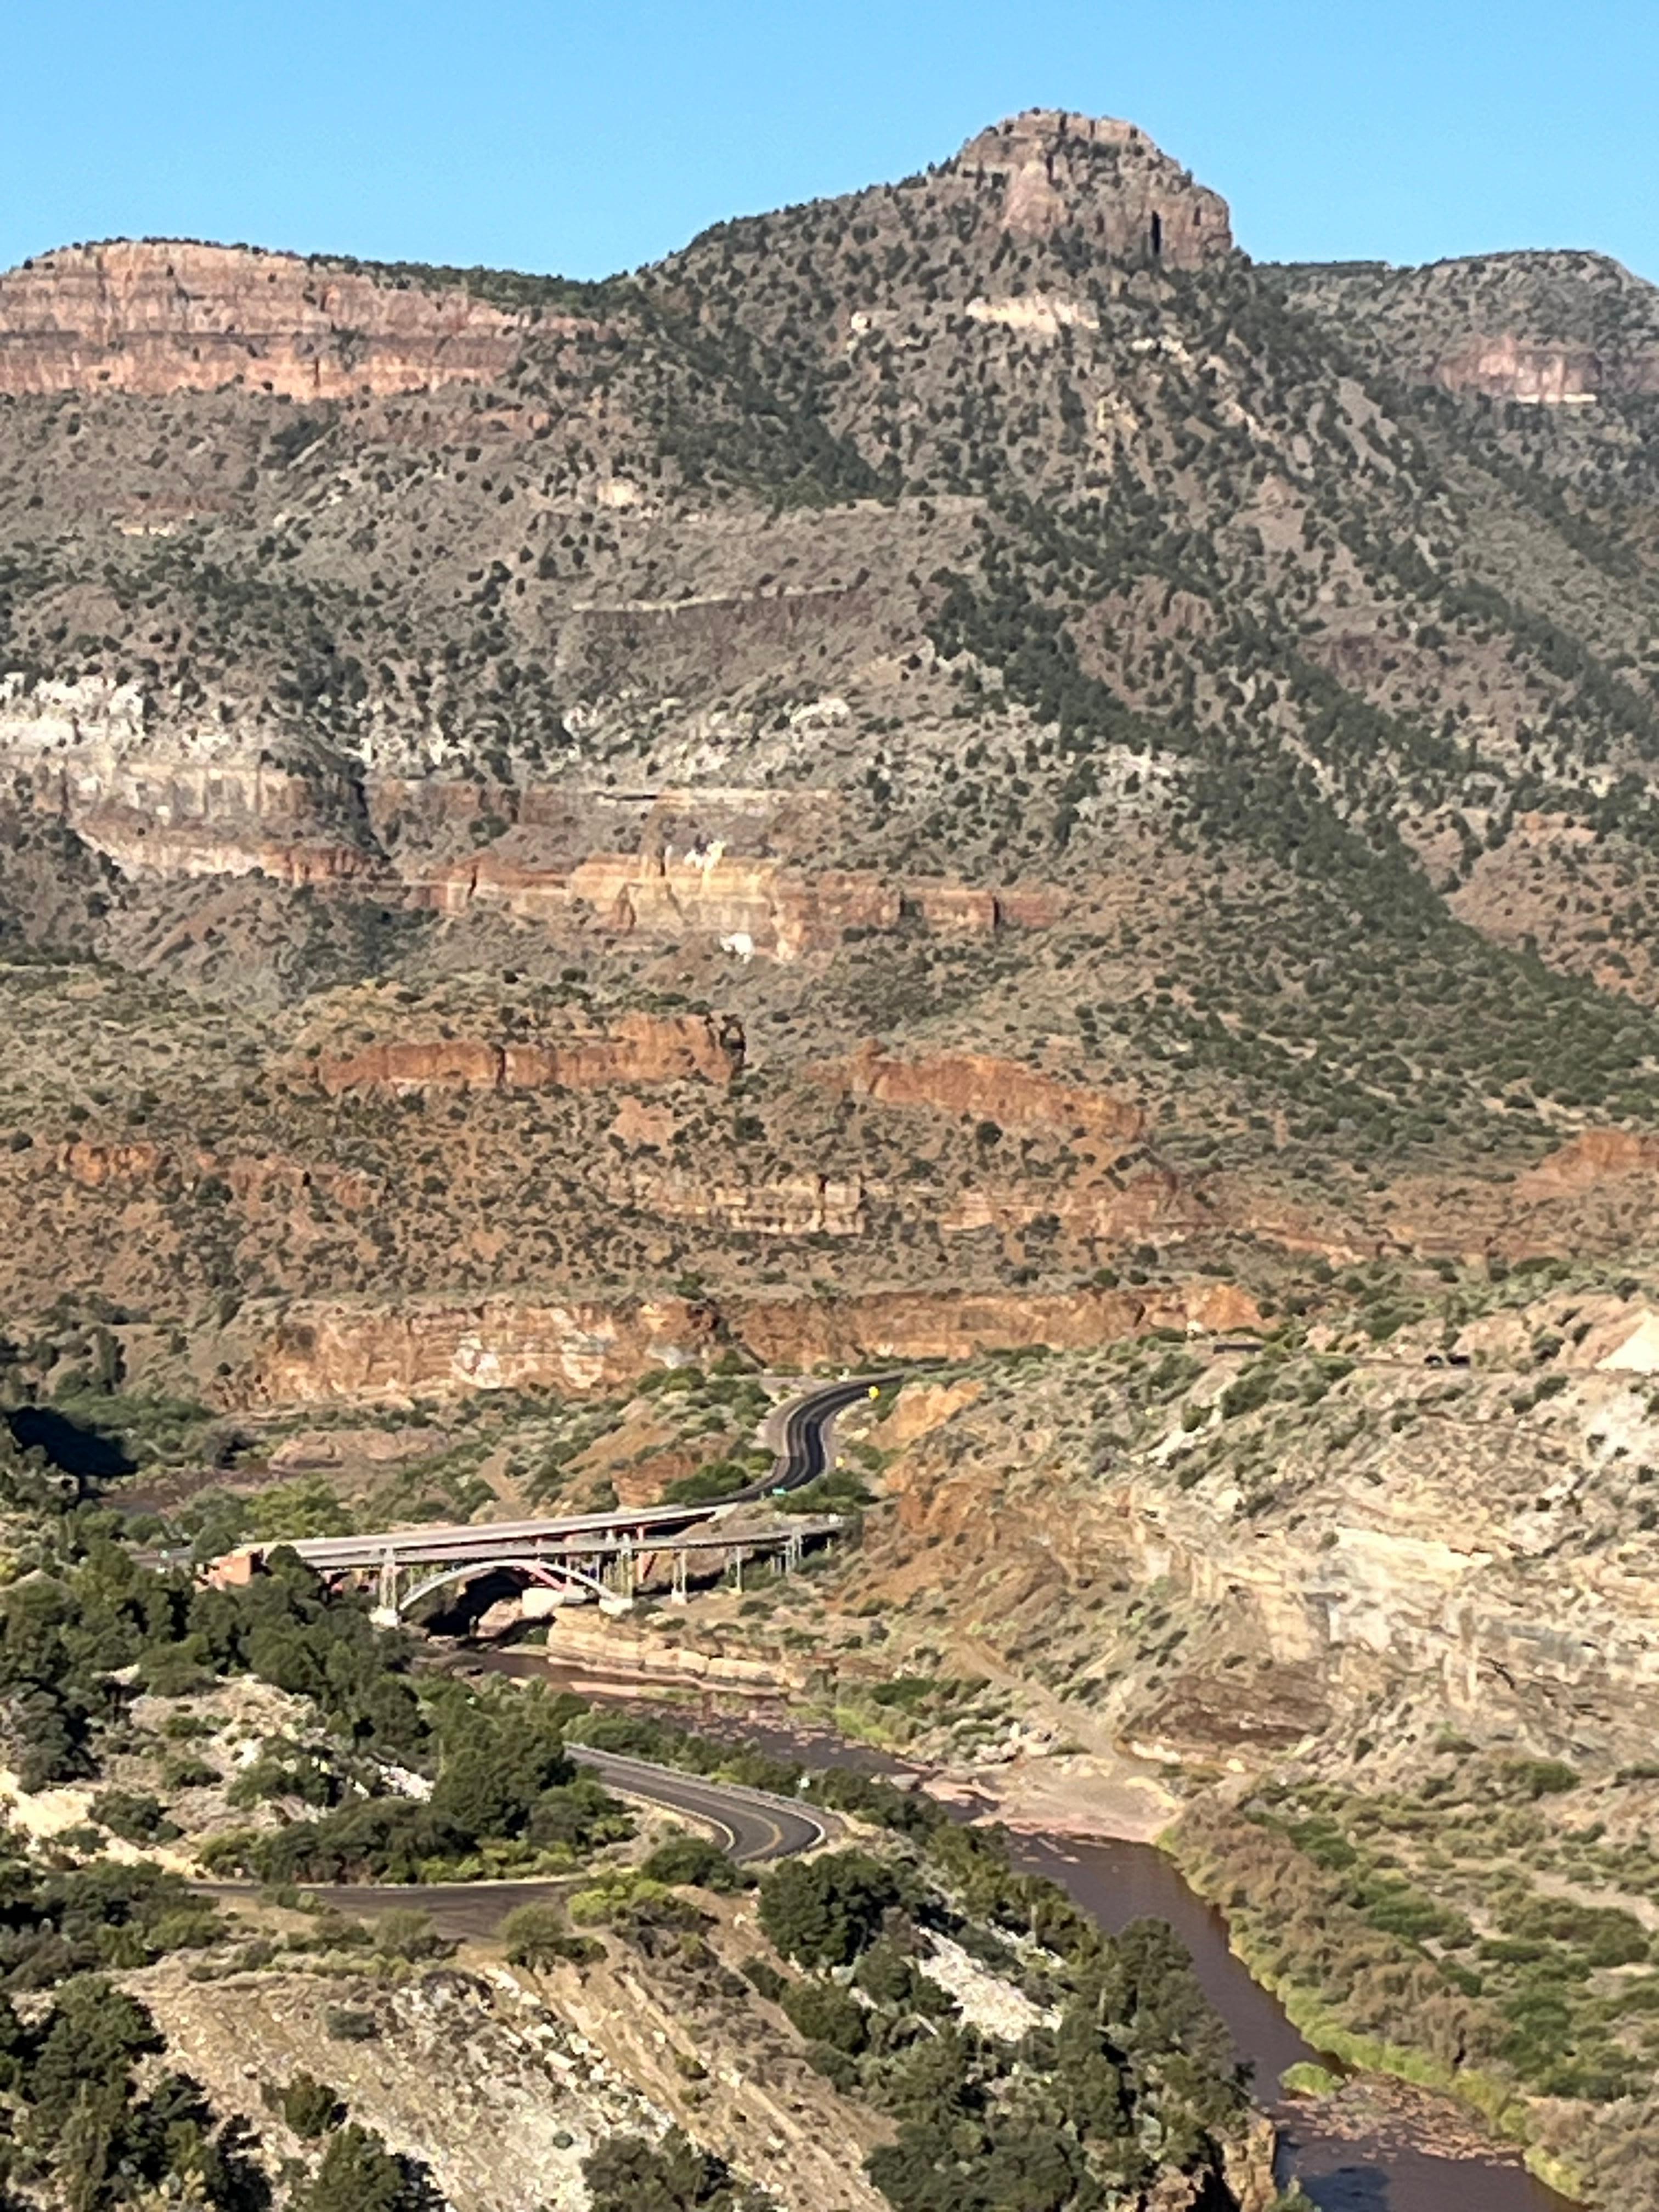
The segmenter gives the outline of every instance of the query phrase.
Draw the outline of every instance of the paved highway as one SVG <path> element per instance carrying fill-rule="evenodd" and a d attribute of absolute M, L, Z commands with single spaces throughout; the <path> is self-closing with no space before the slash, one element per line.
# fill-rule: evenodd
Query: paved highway
<path fill-rule="evenodd" d="M 842 1832 L 832 1814 L 818 1813 L 798 1801 L 684 1773 L 651 1762 L 571 1744 L 572 1755 L 617 1794 L 684 1815 L 712 1835 L 738 1863 L 758 1865 L 816 1848 Z M 420 1885 L 310 1885 L 311 1892 L 345 1914 L 365 1917 L 398 1908 L 414 1908 L 429 1914 L 438 1931 L 448 1939 L 487 1938 L 494 1933 L 507 1913 L 524 1905 L 547 1901 L 582 1886 L 582 1876 L 556 1879 Z M 191 1887 L 231 1907 L 258 1894 L 252 1884 L 201 1883 Z"/>
<path fill-rule="evenodd" d="M 738 1863 L 758 1864 L 817 1848 L 830 1838 L 832 1820 L 798 1801 L 691 1775 L 633 1758 L 586 1747 L 573 1741 L 568 1747 L 580 1765 L 593 1768 L 605 1785 L 619 1794 L 689 1815 L 716 1832 L 715 1839 Z"/>
<path fill-rule="evenodd" d="M 768 1474 L 722 1498 L 694 1505 L 668 1505 L 532 1521 L 419 1526 L 344 1537 L 299 1540 L 288 1547 L 322 1574 L 381 1565 L 389 1554 L 404 1566 L 499 1556 L 507 1560 L 536 1546 L 591 1537 L 641 1540 L 649 1534 L 681 1531 L 718 1518 L 726 1509 L 805 1486 L 823 1473 L 829 1462 L 825 1432 L 838 1413 L 897 1376 L 848 1378 L 807 1392 L 783 1410 L 777 1459 Z"/>
<path fill-rule="evenodd" d="M 902 1379 L 897 1374 L 850 1378 L 805 1395 L 784 1410 L 779 1455 L 772 1473 L 720 1503 L 723 1505 L 752 1502 L 778 1492 L 803 1488 L 825 1472 L 829 1463 L 827 1429 L 840 1413 Z"/>

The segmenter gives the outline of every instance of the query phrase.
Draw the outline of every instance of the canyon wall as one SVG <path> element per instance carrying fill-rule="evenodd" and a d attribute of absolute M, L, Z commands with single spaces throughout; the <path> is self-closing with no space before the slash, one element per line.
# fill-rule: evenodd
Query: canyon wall
<path fill-rule="evenodd" d="M 254 1410 L 333 1402 L 391 1402 L 501 1389 L 546 1389 L 580 1395 L 629 1383 L 654 1367 L 706 1361 L 733 1338 L 766 1365 L 787 1371 L 885 1359 L 967 1359 L 990 1350 L 1084 1348 L 1157 1328 L 1196 1331 L 1260 1328 L 1261 1317 L 1249 1296 L 1230 1285 L 1197 1283 L 1139 1293 L 1093 1288 L 1062 1293 L 895 1291 L 827 1300 L 787 1295 L 697 1304 L 678 1297 L 617 1302 L 496 1298 L 460 1304 L 424 1299 L 392 1309 L 326 1300 L 299 1302 L 272 1323 L 224 1388 L 228 1401 Z"/>
<path fill-rule="evenodd" d="M 785 1297 L 728 1303 L 732 1328 L 764 1364 L 785 1370 L 875 1361 L 930 1358 L 962 1361 L 994 1351 L 1082 1349 L 1154 1328 L 1208 1330 L 1260 1328 L 1261 1318 L 1251 1298 L 1231 1285 L 1197 1284 L 1144 1292 L 1094 1288 L 1052 1292 L 930 1291 L 874 1292 L 826 1301 Z"/>
<path fill-rule="evenodd" d="M 733 1017 L 620 1015 L 605 1032 L 544 1043 L 498 1044 L 471 1039 L 404 1040 L 372 1045 L 348 1056 L 319 1055 L 313 1066 L 317 1082 L 330 1097 L 362 1089 L 385 1089 L 398 1094 L 427 1089 L 474 1091 L 557 1088 L 591 1089 L 621 1085 L 655 1085 L 696 1079 L 725 1085 L 742 1069 L 745 1045 L 741 1024 Z"/>
<path fill-rule="evenodd" d="M 840 945 L 848 931 L 893 932 L 910 912 L 941 935 L 987 936 L 1005 927 L 1041 928 L 1057 920 L 1062 904 L 1059 893 L 1035 884 L 998 892 L 950 880 L 896 878 L 859 870 L 809 871 L 782 860 L 727 854 L 719 842 L 677 854 L 671 850 L 592 854 L 568 866 L 543 866 L 491 849 L 451 862 L 420 884 L 415 896 L 440 913 L 457 915 L 474 905 L 497 906 L 520 919 L 550 921 L 585 908 L 616 933 L 674 942 L 702 936 L 739 953 L 789 962 Z"/>
<path fill-rule="evenodd" d="M 414 392 L 453 380 L 486 381 L 502 375 L 518 355 L 524 322 L 456 287 L 428 291 L 376 282 L 371 275 L 329 268 L 292 255 L 182 240 L 119 240 L 51 251 L 0 276 L 0 392 L 15 395 L 107 390 L 148 396 L 241 385 L 251 390 L 304 400 Z"/>
<path fill-rule="evenodd" d="M 1650 1378 L 1659 1363 L 1659 1320 L 1648 1307 L 1561 1293 L 1551 1304 L 1485 1316 L 1460 1340 L 1474 1360 L 1448 1411 L 1445 1382 L 1413 1344 L 1364 1364 L 1340 1383 L 1340 1410 L 1307 1419 L 1245 1410 L 1222 1418 L 1238 1458 L 1218 1463 L 1200 1439 L 1217 1435 L 1216 1404 L 1241 1370 L 1224 1357 L 1200 1366 L 1146 1437 L 1133 1443 L 1113 1420 L 1081 1451 L 1069 1394 L 1085 1398 L 1103 1374 L 1099 1364 L 908 1389 L 874 1440 L 895 1455 L 886 1479 L 898 1528 L 873 1529 L 865 1555 L 872 1590 L 896 1599 L 938 1583 L 941 1555 L 949 1555 L 956 1624 L 1012 1657 L 1030 1641 L 1127 1748 L 1162 1761 L 1252 1769 L 1263 1752 L 1313 1754 L 1320 1738 L 1347 1756 L 1357 1735 L 1398 1747 L 1458 1727 L 1480 1741 L 1580 1761 L 1646 1759 L 1659 1722 L 1659 1626 L 1650 1599 L 1656 1540 L 1642 1511 L 1638 1455 L 1654 1453 Z M 1565 1339 L 1555 1393 L 1537 1405 L 1516 1386 L 1536 1370 L 1535 1343 L 1573 1316 L 1591 1325 L 1582 1346 Z M 1255 1435 L 1271 1438 L 1261 1461 L 1250 1459 Z"/>
<path fill-rule="evenodd" d="M 920 1107 L 990 1121 L 1013 1129 L 1043 1127 L 1101 1139 L 1124 1150 L 1139 1144 L 1147 1133 L 1145 1113 L 1131 1101 L 1059 1081 L 1028 1064 L 981 1053 L 945 1053 L 916 1059 L 891 1058 L 872 1040 L 854 1055 L 808 1070 L 812 1079 L 839 1093 L 891 1107 Z"/>
<path fill-rule="evenodd" d="M 581 1395 L 629 1383 L 651 1369 L 711 1358 L 718 1348 L 716 1316 L 709 1308 L 672 1297 L 629 1302 L 488 1300 L 462 1305 L 428 1301 L 398 1309 L 364 1308 L 341 1302 L 308 1302 L 290 1307 L 226 1388 L 236 1403 L 252 1409 L 337 1402 L 396 1402 L 488 1389 L 543 1389 Z"/>

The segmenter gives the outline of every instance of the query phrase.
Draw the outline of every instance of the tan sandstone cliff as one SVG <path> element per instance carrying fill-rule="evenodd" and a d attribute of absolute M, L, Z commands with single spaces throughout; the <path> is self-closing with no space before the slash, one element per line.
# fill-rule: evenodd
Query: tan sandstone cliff
<path fill-rule="evenodd" d="M 0 277 L 0 391 L 15 395 L 106 390 L 151 396 L 184 390 L 209 391 L 231 385 L 300 399 L 409 392 L 451 380 L 483 381 L 501 376 L 517 356 L 523 322 L 458 288 L 433 291 L 399 288 L 283 253 L 181 240 L 119 240 L 47 252 Z"/>
<path fill-rule="evenodd" d="M 347 1401 L 396 1401 L 509 1388 L 546 1388 L 578 1395 L 630 1382 L 654 1368 L 708 1359 L 733 1339 L 768 1365 L 787 1371 L 890 1358 L 966 1359 L 988 1350 L 1089 1347 L 1157 1328 L 1198 1332 L 1260 1328 L 1261 1316 L 1249 1296 L 1231 1285 L 1197 1283 L 1139 1293 L 1091 1288 L 1056 1293 L 898 1291 L 828 1299 L 785 1295 L 698 1303 L 678 1297 L 613 1302 L 501 1297 L 458 1304 L 431 1297 L 392 1308 L 322 1299 L 297 1303 L 271 1324 L 225 1389 L 236 1402 L 259 1408 Z"/>

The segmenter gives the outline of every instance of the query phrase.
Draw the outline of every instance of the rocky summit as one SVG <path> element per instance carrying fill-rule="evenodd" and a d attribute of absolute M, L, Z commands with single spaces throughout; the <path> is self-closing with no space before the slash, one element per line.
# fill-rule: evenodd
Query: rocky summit
<path fill-rule="evenodd" d="M 1257 264 L 1233 244 L 1228 206 L 1130 123 L 1034 110 L 901 182 L 717 225 L 662 262 L 599 283 L 151 239 L 59 246 L 0 278 L 0 1384 L 17 1466 L 155 1512 L 204 1553 L 248 1540 L 725 1494 L 757 1451 L 756 1382 L 866 1363 L 902 1378 L 853 1436 L 833 1498 L 864 1512 L 864 1543 L 799 1585 L 677 1614 L 665 1665 L 732 1663 L 1036 1823 L 1167 1835 L 1319 2047 L 1458 2091 L 1563 2189 L 1608 2209 L 1655 2201 L 1659 1496 L 1659 290 L 1594 252 L 1510 252 L 1419 268 Z M 827 2059 L 752 2172 L 787 2206 L 827 2204 L 812 2127 L 879 2140 L 847 2047 Z M 580 2128 L 651 2107 L 696 2122 L 685 2068 L 611 2051 L 634 2087 L 584 2073 Z M 460 1980 L 398 1999 L 403 2033 L 480 2005 L 514 2069 L 541 2030 Z M 184 1980 L 162 1991 L 210 2069 L 234 2070 Z M 1193 2163 L 1112 2203 L 1214 2203 Z M 439 2168 L 462 2212 L 497 2185 Z M 1072 2000 L 1026 1970 L 1039 2026 Z M 837 2203 L 931 2203 L 847 2181 Z M 297 1661 L 270 1695 L 312 1695 Z"/>

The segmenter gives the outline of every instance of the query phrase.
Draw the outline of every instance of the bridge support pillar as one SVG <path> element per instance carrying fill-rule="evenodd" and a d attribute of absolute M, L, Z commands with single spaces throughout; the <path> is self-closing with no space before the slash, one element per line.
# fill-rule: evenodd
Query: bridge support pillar
<path fill-rule="evenodd" d="M 681 1607 L 689 1603 L 688 1579 L 688 1555 L 684 1550 L 677 1550 L 672 1553 L 672 1582 L 670 1601 Z"/>

